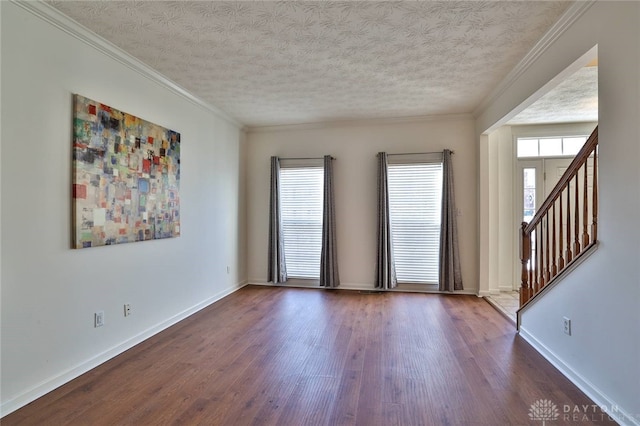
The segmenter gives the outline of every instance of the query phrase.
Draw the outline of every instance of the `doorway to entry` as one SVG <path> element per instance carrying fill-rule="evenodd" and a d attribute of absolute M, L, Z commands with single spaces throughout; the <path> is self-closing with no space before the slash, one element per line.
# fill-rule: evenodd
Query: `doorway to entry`
<path fill-rule="evenodd" d="M 540 138 L 516 138 L 517 163 L 516 170 L 516 183 L 517 193 L 515 199 L 514 214 L 518 225 L 522 222 L 530 222 L 541 205 L 550 194 L 573 160 L 575 156 L 585 143 L 588 136 L 574 136 L 570 137 Z M 519 283 L 521 271 L 520 260 L 516 252 L 514 256 L 514 283 Z M 593 181 L 593 166 L 588 166 L 587 171 L 587 187 L 592 189 Z M 573 212 L 577 207 L 581 212 L 584 206 L 582 198 L 578 202 L 578 206 L 571 198 L 569 207 Z M 545 144 L 549 152 L 549 146 L 554 147 L 550 155 L 543 155 L 542 148 Z M 532 255 L 535 255 L 535 234 L 532 234 Z M 570 182 L 569 189 L 572 194 L 575 189 L 576 182 Z M 581 193 L 584 185 L 582 178 L 577 184 Z M 519 233 L 515 233 L 515 239 L 516 248 L 519 243 Z M 561 227 L 566 218 L 557 216 Z M 587 208 L 590 212 L 591 206 L 589 202 Z M 519 284 L 515 284 L 513 289 L 517 289 Z M 532 148 L 537 145 L 537 152 Z M 537 158 L 533 157 L 537 153 Z"/>

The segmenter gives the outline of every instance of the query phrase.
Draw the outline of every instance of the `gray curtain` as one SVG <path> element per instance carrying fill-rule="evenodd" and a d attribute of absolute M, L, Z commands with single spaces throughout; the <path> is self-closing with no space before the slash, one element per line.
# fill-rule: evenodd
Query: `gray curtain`
<path fill-rule="evenodd" d="M 388 157 L 386 152 L 380 152 L 378 155 L 378 183 L 377 188 L 378 192 L 377 225 L 377 254 L 375 284 L 375 288 L 386 289 L 395 288 L 397 284 L 396 274 L 393 256 L 391 225 L 389 207 L 388 178 Z"/>
<path fill-rule="evenodd" d="M 439 290 L 451 292 L 455 290 L 462 290 L 463 286 L 462 279 L 459 256 L 457 225 L 451 157 L 451 150 L 443 150 L 443 177 L 442 200 L 441 223 L 439 261 L 440 265 L 439 280 Z"/>
<path fill-rule="evenodd" d="M 268 280 L 274 284 L 287 281 L 287 273 L 285 259 L 283 232 L 281 218 L 280 187 L 280 162 L 279 158 L 275 156 L 271 158 L 271 175 L 270 198 L 269 223 L 269 238 L 268 261 Z"/>
<path fill-rule="evenodd" d="M 340 283 L 337 260 L 336 228 L 335 217 L 335 210 L 332 157 L 327 154 L 324 158 L 324 180 L 323 215 L 322 241 L 320 267 L 320 286 L 331 288 L 338 287 Z"/>

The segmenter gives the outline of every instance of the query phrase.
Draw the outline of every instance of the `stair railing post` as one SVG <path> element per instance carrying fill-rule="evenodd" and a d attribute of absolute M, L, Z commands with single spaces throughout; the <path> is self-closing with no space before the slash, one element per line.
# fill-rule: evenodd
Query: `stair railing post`
<path fill-rule="evenodd" d="M 531 241 L 530 236 L 526 231 L 527 223 L 522 221 L 520 233 L 520 257 L 522 266 L 521 277 L 520 302 L 520 306 L 522 306 L 529 300 L 532 295 L 532 293 L 528 279 L 529 277 L 528 266 L 531 255 Z"/>
<path fill-rule="evenodd" d="M 593 166 L 592 189 L 592 214 L 591 237 L 593 242 L 597 242 L 597 233 L 598 211 L 598 171 L 597 144 L 593 152 Z"/>
<path fill-rule="evenodd" d="M 566 217 L 566 236 L 567 240 L 566 255 L 566 264 L 570 263 L 572 259 L 572 254 L 571 245 L 572 241 L 571 236 L 572 221 L 570 200 L 571 196 L 570 192 L 571 188 L 570 183 L 566 187 L 567 190 L 566 207 L 567 212 Z"/>
<path fill-rule="evenodd" d="M 556 221 L 556 201 L 552 206 L 552 231 L 551 235 L 552 241 L 552 251 L 551 258 L 552 256 L 551 273 L 551 277 L 555 277 L 558 272 L 556 260 L 557 260 L 556 246 L 557 242 L 556 229 L 557 228 Z"/>
<path fill-rule="evenodd" d="M 588 231 L 589 224 L 588 217 L 588 201 L 589 197 L 588 190 L 588 159 L 584 163 L 583 184 L 584 188 L 583 197 L 583 218 L 582 249 L 586 248 L 590 242 L 590 237 Z"/>
<path fill-rule="evenodd" d="M 559 228 L 558 226 L 559 235 L 558 239 L 559 247 L 558 270 L 561 271 L 564 267 L 565 263 L 563 255 L 564 241 L 563 228 L 564 230 L 563 223 L 564 218 L 563 213 L 563 205 L 562 192 L 561 192 L 558 199 L 559 211 Z"/>
<path fill-rule="evenodd" d="M 575 178 L 574 205 L 574 241 L 573 252 L 574 256 L 578 256 L 581 252 L 580 237 L 580 217 L 579 194 L 579 175 L 576 170 Z"/>
<path fill-rule="evenodd" d="M 551 270 L 550 247 L 551 244 L 549 228 L 550 224 L 549 212 L 547 212 L 543 218 L 545 230 L 545 260 L 546 258 L 544 270 L 545 278 L 544 282 L 546 284 L 550 282 L 551 276 L 550 272 Z"/>

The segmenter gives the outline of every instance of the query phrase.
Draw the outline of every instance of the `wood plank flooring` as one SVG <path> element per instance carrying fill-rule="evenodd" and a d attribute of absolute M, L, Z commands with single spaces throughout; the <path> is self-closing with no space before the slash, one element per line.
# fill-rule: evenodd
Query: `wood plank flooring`
<path fill-rule="evenodd" d="M 542 425 L 528 417 L 531 404 L 546 398 L 558 406 L 559 417 L 548 425 L 576 424 L 575 419 L 564 419 L 563 406 L 594 404 L 516 334 L 513 325 L 484 301 L 475 297 L 409 293 L 362 293 L 350 291 L 249 286 L 242 289 L 2 419 L 2 425 L 398 425 Z M 616 424 L 600 413 L 579 424 Z"/>

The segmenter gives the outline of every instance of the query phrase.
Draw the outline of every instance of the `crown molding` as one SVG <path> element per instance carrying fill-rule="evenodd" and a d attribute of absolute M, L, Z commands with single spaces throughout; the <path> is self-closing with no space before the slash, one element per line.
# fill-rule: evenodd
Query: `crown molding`
<path fill-rule="evenodd" d="M 460 114 L 450 114 L 436 115 L 395 117 L 385 118 L 368 118 L 345 120 L 324 121 L 294 124 L 278 125 L 252 126 L 247 126 L 245 130 L 248 134 L 255 133 L 263 133 L 288 131 L 312 130 L 345 127 L 353 127 L 367 125 L 381 125 L 403 123 L 417 123 L 422 122 L 470 120 L 474 120 L 474 115 L 467 113 Z"/>
<path fill-rule="evenodd" d="M 242 129 L 244 124 L 236 120 L 220 109 L 198 98 L 179 85 L 146 64 L 123 50 L 62 13 L 53 7 L 40 0 L 36 1 L 11 0 L 11 2 L 93 48 L 159 85 L 177 95 Z"/>
<path fill-rule="evenodd" d="M 527 71 L 532 64 L 576 21 L 597 1 L 595 0 L 586 0 L 584 1 L 577 1 L 572 4 L 562 16 L 545 34 L 524 57 L 507 75 L 494 89 L 473 111 L 473 116 L 477 118 L 499 97 Z"/>

